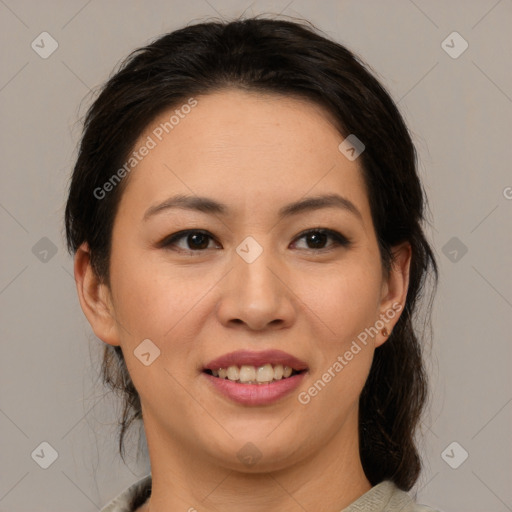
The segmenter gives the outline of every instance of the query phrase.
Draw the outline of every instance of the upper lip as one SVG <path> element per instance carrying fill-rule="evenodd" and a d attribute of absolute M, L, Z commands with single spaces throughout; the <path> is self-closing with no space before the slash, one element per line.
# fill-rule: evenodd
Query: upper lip
<path fill-rule="evenodd" d="M 308 366 L 305 362 L 285 352 L 278 350 L 253 351 L 243 350 L 239 350 L 221 356 L 207 363 L 204 369 L 213 370 L 217 370 L 220 368 L 227 368 L 230 366 L 236 366 L 249 365 L 257 367 L 267 364 L 288 366 L 297 371 L 307 370 Z"/>

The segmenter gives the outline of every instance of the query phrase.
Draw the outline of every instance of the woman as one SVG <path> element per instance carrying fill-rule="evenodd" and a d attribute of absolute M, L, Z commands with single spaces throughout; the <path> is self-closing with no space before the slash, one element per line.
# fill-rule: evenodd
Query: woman
<path fill-rule="evenodd" d="M 249 19 L 227 23 L 204 23 L 177 30 L 134 52 L 103 88 L 87 115 L 79 153 L 72 177 L 65 216 L 68 245 L 75 258 L 75 274 L 80 304 L 96 335 L 106 344 L 103 368 L 105 382 L 125 395 L 119 443 L 122 457 L 125 430 L 135 419 L 143 419 L 152 472 L 105 506 L 103 512 L 234 511 L 427 511 L 406 494 L 418 479 L 422 464 L 413 438 L 428 394 L 421 345 L 411 321 L 428 276 L 437 278 L 436 261 L 422 230 L 424 197 L 416 169 L 416 153 L 405 123 L 387 92 L 352 53 L 302 24 L 268 19 Z"/>

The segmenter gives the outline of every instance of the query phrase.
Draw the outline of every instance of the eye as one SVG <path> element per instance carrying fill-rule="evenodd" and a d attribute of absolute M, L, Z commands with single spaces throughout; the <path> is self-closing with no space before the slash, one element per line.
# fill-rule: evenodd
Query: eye
<path fill-rule="evenodd" d="M 208 232 L 199 230 L 186 230 L 174 234 L 164 239 L 158 246 L 168 248 L 166 247 L 177 246 L 180 250 L 199 252 L 208 248 L 209 242 L 214 239 Z M 180 246 L 176 243 L 182 240 L 183 239 L 187 247 Z"/>
<path fill-rule="evenodd" d="M 176 233 L 164 239 L 159 245 L 159 247 L 172 249 L 174 246 L 183 251 L 196 252 L 201 252 L 209 248 L 210 241 L 214 240 L 213 236 L 206 231 L 198 230 L 184 230 Z M 305 239 L 308 246 L 302 249 L 317 251 L 327 251 L 340 246 L 348 247 L 351 243 L 345 236 L 336 231 L 324 228 L 314 228 L 301 233 L 295 240 Z M 326 242 L 331 239 L 331 246 L 325 247 Z M 178 245 L 182 240 L 186 246 Z"/>
<path fill-rule="evenodd" d="M 307 245 L 306 250 L 327 251 L 340 246 L 344 247 L 348 247 L 351 243 L 345 236 L 338 232 L 333 230 L 322 228 L 313 228 L 301 233 L 295 240 L 305 239 Z M 324 247 L 329 237 L 333 242 L 330 247 Z"/>

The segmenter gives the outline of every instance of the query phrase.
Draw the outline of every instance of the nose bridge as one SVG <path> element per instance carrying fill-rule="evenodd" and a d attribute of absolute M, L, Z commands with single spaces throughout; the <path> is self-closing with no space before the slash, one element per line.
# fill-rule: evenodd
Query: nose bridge
<path fill-rule="evenodd" d="M 253 237 L 247 237 L 237 247 L 232 261 L 233 267 L 223 292 L 219 309 L 219 313 L 223 322 L 235 321 L 237 324 L 241 321 L 253 329 L 260 329 L 269 324 L 278 320 L 280 324 L 289 321 L 293 313 L 293 307 L 291 303 L 288 290 L 279 277 L 281 264 L 277 253 L 272 253 L 268 245 L 269 237 L 265 237 L 267 243 L 260 243 Z"/>
<path fill-rule="evenodd" d="M 260 237 L 261 244 L 252 236 L 248 236 L 240 243 L 236 249 L 236 256 L 234 260 L 237 287 L 241 287 L 243 292 L 257 297 L 261 294 L 265 294 L 265 300 L 270 301 L 279 293 L 276 281 L 276 270 L 272 270 L 280 265 L 276 254 L 270 246 L 270 237 L 266 237 L 264 242 Z"/>

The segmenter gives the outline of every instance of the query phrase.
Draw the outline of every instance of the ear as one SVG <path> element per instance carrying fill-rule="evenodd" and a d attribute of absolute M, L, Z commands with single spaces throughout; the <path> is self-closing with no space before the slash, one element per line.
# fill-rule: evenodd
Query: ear
<path fill-rule="evenodd" d="M 393 259 L 391 263 L 391 268 L 388 275 L 383 279 L 382 293 L 380 305 L 380 319 L 384 324 L 384 328 L 388 331 L 388 336 L 383 335 L 381 330 L 375 340 L 375 347 L 382 345 L 388 338 L 393 328 L 396 324 L 405 306 L 409 283 L 410 267 L 412 250 L 408 241 L 392 248 Z"/>
<path fill-rule="evenodd" d="M 114 308 L 112 303 L 110 290 L 107 284 L 102 283 L 91 266 L 90 251 L 87 243 L 83 243 L 76 252 L 74 259 L 74 274 L 80 303 L 81 307 L 93 330 L 96 336 L 103 341 L 111 345 L 120 345 L 119 340 L 118 331 L 116 325 Z"/>

